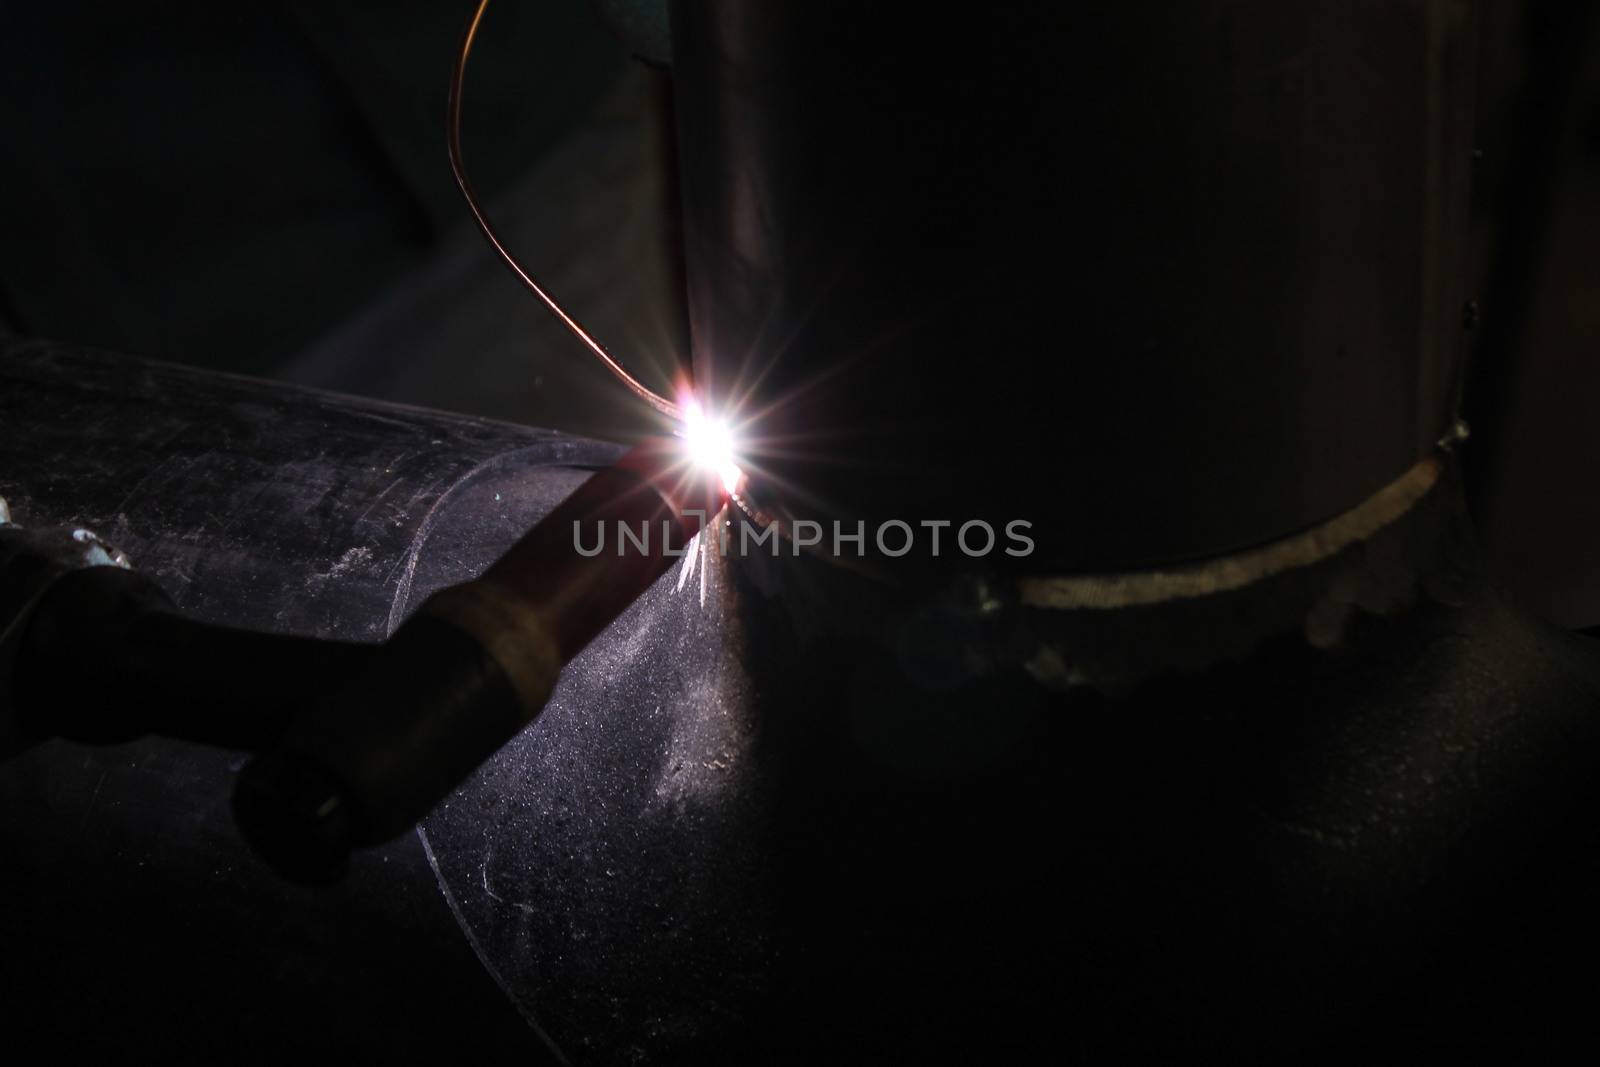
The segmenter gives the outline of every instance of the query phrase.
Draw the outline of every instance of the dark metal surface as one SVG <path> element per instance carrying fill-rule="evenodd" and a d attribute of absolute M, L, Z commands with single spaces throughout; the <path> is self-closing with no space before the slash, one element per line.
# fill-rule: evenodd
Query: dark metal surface
<path fill-rule="evenodd" d="M 1595 254 L 1600 238 L 1600 8 L 1590 3 L 1497 3 L 1488 74 L 1501 110 L 1481 126 L 1482 169 L 1487 172 L 1474 208 L 1493 226 L 1481 309 L 1482 337 L 1473 358 L 1466 410 L 1481 444 L 1469 456 L 1470 501 L 1492 558 L 1537 611 L 1558 624 L 1573 628 L 1600 624 L 1600 495 L 1573 489 L 1600 481 L 1600 440 L 1594 433 L 1595 409 L 1600 403 L 1600 319 L 1594 314 L 1600 282 Z"/>
<path fill-rule="evenodd" d="M 353 1052 L 413 1063 L 468 1048 L 491 1062 L 539 1062 L 546 1053 L 463 940 L 416 836 L 358 857 L 345 884 L 316 894 L 288 886 L 251 856 L 233 828 L 228 802 L 242 754 L 152 739 L 95 749 L 51 741 L 0 767 L 0 849 L 7 874 L 0 882 L 0 970 L 9 1040 L 81 1054 L 160 1056 L 183 1062 L 270 1061 Z M 460 581 L 475 538 L 499 533 L 490 521 L 456 524 L 453 538 L 432 540 L 426 560 L 417 555 L 423 536 L 465 487 L 485 485 L 523 520 L 552 506 L 582 475 L 565 465 L 609 461 L 614 447 L 562 435 L 189 370 L 41 342 L 13 341 L 0 350 L 0 488 L 19 524 L 87 524 L 105 531 L 193 618 L 275 632 L 373 642 L 394 629 L 417 570 Z M 217 692 L 217 716 L 230 712 L 227 687 Z"/>
<path fill-rule="evenodd" d="M 513 1014 L 467 947 L 573 1063 L 975 1062 L 1040 1051 L 1061 1060 L 1133 1048 L 1398 1056 L 1436 1048 L 1443 1018 L 1465 1048 L 1517 1048 L 1558 1021 L 1529 1007 L 1530 1029 L 1461 1007 L 1538 970 L 1540 958 L 1494 919 L 1540 884 L 1541 865 L 1592 813 L 1600 679 L 1592 647 L 1526 622 L 1475 569 L 1468 543 L 1447 537 L 1439 547 L 1457 580 L 1431 586 L 1409 613 L 1355 620 L 1340 648 L 1316 652 L 1292 635 L 1243 662 L 1167 680 L 1123 700 L 1048 697 L 1015 672 L 919 690 L 883 647 L 801 627 L 788 595 L 809 583 L 806 559 L 784 585 L 758 586 L 751 570 L 713 564 L 704 599 L 669 574 L 568 668 L 546 712 L 427 820 L 422 835 L 358 858 L 344 887 L 315 894 L 283 887 L 248 857 L 226 818 L 231 755 L 154 741 L 94 751 L 52 743 L 0 768 L 0 852 L 8 861 L 0 926 L 10 1031 L 84 1049 L 272 1059 L 342 1048 L 414 1063 L 443 1046 L 476 1059 L 525 1061 L 548 1047 Z M 0 489 L 21 516 L 122 525 L 124 545 L 198 616 L 368 640 L 389 631 L 432 590 L 478 572 L 586 477 L 568 464 L 613 457 L 607 445 L 29 343 L 0 355 Z"/>
<path fill-rule="evenodd" d="M 772 912 L 778 889 L 772 855 L 784 843 L 772 833 L 768 762 L 758 757 L 759 715 L 729 591 L 714 560 L 704 604 L 699 599 L 699 575 L 678 592 L 672 572 L 628 609 L 563 675 L 536 728 L 517 735 L 422 826 L 463 923 L 505 984 L 576 1063 L 752 1063 L 752 1043 L 780 1003 L 777 973 L 785 969 Z M 420 573 L 411 601 L 419 603 L 429 584 Z M 766 684 L 787 686 L 787 675 L 776 674 Z M 447 521 L 435 535 L 453 536 Z"/>
<path fill-rule="evenodd" d="M 938 693 L 909 689 L 892 659 L 859 643 L 803 639 L 738 571 L 714 570 L 707 611 L 660 588 L 622 617 L 597 659 L 568 674 L 540 729 L 521 734 L 425 826 L 464 923 L 506 983 L 576 1063 L 966 1062 L 1043 1051 L 1063 1060 L 1133 1049 L 1369 1057 L 1407 1026 L 1426 1034 L 1442 1000 L 1476 996 L 1530 961 L 1501 940 L 1495 914 L 1516 904 L 1592 802 L 1600 677 L 1592 647 L 1528 624 L 1456 550 L 1454 578 L 1397 618 L 1358 618 L 1338 651 L 1315 652 L 1293 635 L 1249 660 L 1152 685 L 1129 699 L 1047 698 L 1020 676 L 1002 674 Z M 1515 1045 L 1522 1037 L 1473 1021 L 1479 1037 Z"/>
<path fill-rule="evenodd" d="M 474 579 L 454 584 L 428 598 L 360 669 L 330 687 L 289 723 L 278 742 L 241 773 L 235 809 L 241 831 L 281 870 L 325 878 L 341 869 L 351 847 L 379 844 L 411 829 L 501 747 L 540 717 L 562 670 L 683 557 L 724 502 L 716 474 L 688 463 L 682 441 L 657 436 L 595 473 L 539 520 Z M 613 538 L 639 537 L 631 549 L 604 547 L 608 527 Z M 592 538 L 598 526 L 601 540 L 591 551 L 580 548 L 580 533 Z"/>
<path fill-rule="evenodd" d="M 7 502 L 0 496 L 0 759 L 6 758 L 29 740 L 29 728 L 25 725 L 18 684 L 19 665 L 25 663 L 24 641 L 42 600 L 62 578 L 81 568 L 127 567 L 126 557 L 113 546 L 105 545 L 93 532 L 79 526 L 27 531 L 12 523 Z"/>
<path fill-rule="evenodd" d="M 1225 552 L 1280 537 L 1352 507 L 1421 457 L 1446 428 L 1451 374 L 1462 338 L 1459 243 L 1469 175 L 1474 8 L 1462 2 L 1012 4 L 959 16 L 905 3 L 691 1 L 673 5 L 674 64 L 696 380 L 721 400 L 760 414 L 754 458 L 773 475 L 764 492 L 810 517 L 1033 520 L 1041 550 L 1025 564 L 1036 570 L 1113 570 Z"/>
<path fill-rule="evenodd" d="M 95 528 L 162 584 L 186 613 L 233 625 L 359 640 L 378 640 L 397 624 L 392 605 L 413 581 L 416 542 L 449 494 L 464 482 L 547 465 L 605 463 L 616 448 L 573 436 L 196 371 L 36 341 L 17 341 L 0 350 L 6 381 L 0 396 L 0 424 L 8 428 L 0 455 L 0 488 L 19 524 L 37 526 L 76 522 Z"/>
<path fill-rule="evenodd" d="M 282 734 L 289 710 L 340 681 L 370 657 L 371 645 L 211 625 L 180 614 L 153 579 L 132 570 L 102 566 L 74 572 L 55 582 L 26 617 L 15 670 L 4 675 L 13 684 L 18 724 L 34 741 L 55 736 L 86 744 L 110 744 L 153 735 L 255 752 Z"/>

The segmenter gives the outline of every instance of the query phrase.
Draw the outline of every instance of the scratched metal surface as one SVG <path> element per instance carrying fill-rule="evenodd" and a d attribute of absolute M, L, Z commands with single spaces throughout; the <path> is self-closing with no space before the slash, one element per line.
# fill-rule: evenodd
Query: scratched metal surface
<path fill-rule="evenodd" d="M 94 749 L 49 742 L 0 767 L 0 976 L 8 1035 L 80 1053 L 135 1053 L 178 1061 L 266 1060 L 345 1049 L 410 1063 L 469 1041 L 489 1061 L 540 1062 L 545 1050 L 485 972 L 457 927 L 416 835 L 358 857 L 345 885 L 318 893 L 287 886 L 257 864 L 233 831 L 228 803 L 241 755 L 158 739 Z M 397 622 L 420 566 L 432 581 L 459 580 L 515 537 L 510 526 L 451 521 L 452 538 L 429 535 L 468 489 L 516 500 L 520 516 L 547 509 L 584 475 L 565 465 L 605 461 L 615 447 L 565 435 L 178 368 L 48 343 L 15 341 L 0 347 L 0 491 L 20 525 L 82 523 L 102 531 L 158 580 L 185 612 L 220 623 L 357 640 L 380 640 Z M 463 555 L 453 538 L 482 548 Z"/>
<path fill-rule="evenodd" d="M 235 1050 L 227 1034 L 261 1030 L 265 1053 L 300 1054 L 337 1035 L 371 1031 L 378 1048 L 408 1062 L 448 1021 L 526 1058 L 548 1051 L 542 1032 L 576 1063 L 773 1061 L 770 1039 L 811 1053 L 827 1035 L 793 1031 L 864 984 L 908 989 L 909 964 L 886 965 L 901 934 L 928 930 L 948 891 L 901 910 L 905 887 L 927 878 L 950 813 L 984 794 L 986 810 L 1012 805 L 1017 791 L 983 776 L 933 805 L 903 793 L 877 758 L 838 760 L 860 746 L 832 735 L 841 714 L 860 725 L 861 707 L 838 699 L 853 657 L 801 660 L 776 636 L 751 655 L 740 645 L 746 590 L 716 561 L 679 589 L 670 573 L 569 667 L 546 713 L 425 822 L 423 833 L 359 858 L 349 883 L 325 895 L 289 889 L 260 869 L 235 837 L 226 805 L 239 757 L 156 739 L 102 751 L 47 744 L 0 770 L 0 851 L 22 874 L 0 888 L 8 986 L 30 991 L 15 1003 L 46 1035 L 104 1049 L 112 1038 L 178 1057 Z M 615 449 L 569 437 L 25 342 L 0 354 L 0 486 L 22 523 L 81 522 L 104 530 L 194 615 L 233 624 L 362 640 L 381 639 L 432 589 L 476 573 Z M 903 914 L 844 988 L 827 984 L 856 937 L 861 906 Z M 68 989 L 99 1004 L 112 1024 L 87 1036 L 76 1032 Z M 988 757 L 962 715 L 940 727 L 967 762 Z M 780 816 L 772 792 L 774 747 L 785 752 L 792 800 Z M 161 991 L 121 986 L 160 958 Z M 752 660 L 773 668 L 762 700 L 742 666 Z M 885 824 L 918 825 L 908 844 L 886 844 Z M 939 874 L 944 887 L 970 888 L 972 870 Z M 835 701 L 834 714 L 812 717 L 817 701 Z"/>
<path fill-rule="evenodd" d="M 1593 989 L 1543 972 L 1555 943 L 1600 944 L 1592 915 L 1593 848 L 1578 855 L 1548 917 L 1535 901 L 1514 927 L 1462 918 L 1527 875 L 1590 795 L 1600 673 L 1591 649 L 1529 626 L 1484 581 L 1364 632 L 1334 657 L 1289 643 L 1249 662 L 1154 686 L 1127 702 L 1059 701 L 1003 676 L 943 693 L 907 691 L 884 655 L 824 636 L 797 641 L 789 612 L 743 567 L 713 564 L 704 587 L 667 575 L 570 666 L 544 716 L 491 760 L 413 835 L 359 857 L 347 883 L 330 891 L 293 890 L 258 867 L 235 836 L 226 808 L 238 756 L 158 740 L 95 750 L 48 744 L 0 768 L 0 1016 L 13 1042 L 177 1062 L 264 1061 L 331 1053 L 420 1063 L 442 1052 L 486 1062 L 620 1063 L 1013 1062 L 1043 1042 L 1057 1059 L 1134 1045 L 1173 1052 L 1194 1036 L 1248 1049 L 1320 1046 L 1371 1062 L 1373 1014 L 1397 1007 L 1414 1033 L 1396 1047 L 1436 1051 L 1444 1022 L 1461 1048 L 1526 1048 L 1529 1034 L 1571 1033 Z M 474 573 L 615 448 L 553 434 L 33 344 L 0 349 L 0 488 L 21 523 L 80 521 L 100 527 L 156 575 L 186 610 L 219 621 L 360 639 L 381 638 L 428 590 Z"/>
<path fill-rule="evenodd" d="M 584 438 L 119 357 L 38 341 L 20 341 L 0 350 L 0 495 L 11 500 L 15 521 L 28 526 L 80 521 L 96 528 L 163 584 L 185 612 L 231 624 L 375 641 L 388 632 L 391 605 L 409 588 L 420 538 L 452 491 L 469 479 L 550 465 L 603 463 L 616 449 Z"/>
<path fill-rule="evenodd" d="M 670 571 L 567 667 L 537 724 L 519 734 L 423 822 L 423 833 L 453 908 L 494 974 L 572 1063 L 740 1063 L 750 1037 L 747 1027 L 771 992 L 773 878 L 764 767 L 752 754 L 758 727 L 725 565 L 697 554 L 695 571 Z M 458 546 L 472 543 L 455 524 L 489 509 L 489 486 L 466 490 L 477 502 L 441 520 L 428 535 Z M 425 545 L 410 601 L 415 605 L 453 569 Z M 482 556 L 458 562 L 479 567 L 490 557 Z"/>
<path fill-rule="evenodd" d="M 31 991 L 16 1001 L 44 1037 L 97 1049 L 112 1031 L 144 1050 L 180 1057 L 238 1051 L 224 1034 L 251 1027 L 274 1032 L 262 1054 L 303 1054 L 325 1039 L 310 1034 L 388 1033 L 376 1046 L 410 1062 L 447 1019 L 530 1063 L 549 1053 L 547 1032 L 577 1061 L 613 1062 L 641 1044 L 669 1054 L 714 1041 L 752 1007 L 766 963 L 763 851 L 751 845 L 760 811 L 745 764 L 752 732 L 721 568 L 713 564 L 679 587 L 670 573 L 571 665 L 544 715 L 427 821 L 425 831 L 358 858 L 348 883 L 323 895 L 283 886 L 254 862 L 232 829 L 227 800 L 242 756 L 156 739 L 101 750 L 49 743 L 0 768 L 0 850 L 19 875 L 0 886 L 7 987 Z M 221 623 L 358 640 L 382 640 L 431 590 L 478 573 L 617 448 L 579 438 L 33 342 L 15 342 L 0 353 L 0 488 L 21 524 L 81 523 L 103 531 L 193 615 Z M 159 994 L 114 989 L 153 955 L 185 979 Z M 76 1031 L 69 988 L 105 1004 L 115 1025 L 86 1036 Z M 698 992 L 659 983 L 663 959 L 681 963 Z M 394 973 L 429 972 L 415 991 L 396 990 Z M 103 903 L 108 881 L 125 888 L 115 908 Z"/>

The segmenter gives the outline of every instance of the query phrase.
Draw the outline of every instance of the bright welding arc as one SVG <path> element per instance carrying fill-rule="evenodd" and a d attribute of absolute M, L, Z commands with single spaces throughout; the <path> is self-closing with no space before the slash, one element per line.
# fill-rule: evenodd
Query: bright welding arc
<path fill-rule="evenodd" d="M 489 0 L 480 0 L 465 30 L 456 58 L 450 85 L 448 107 L 448 152 L 453 175 L 479 228 L 490 244 L 518 278 L 601 362 L 635 394 L 658 411 L 675 420 L 681 420 L 682 412 L 677 404 L 652 391 L 637 379 L 615 358 L 526 271 L 500 239 L 490 222 L 466 174 L 460 144 L 460 132 L 464 76 L 469 55 Z"/>

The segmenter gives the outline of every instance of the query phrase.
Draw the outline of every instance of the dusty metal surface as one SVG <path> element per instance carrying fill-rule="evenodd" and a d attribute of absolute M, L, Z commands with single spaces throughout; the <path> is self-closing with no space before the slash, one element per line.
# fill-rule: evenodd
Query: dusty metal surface
<path fill-rule="evenodd" d="M 479 965 L 442 898 L 421 843 L 413 834 L 358 858 L 345 885 L 318 894 L 288 886 L 255 860 L 234 832 L 228 803 L 242 754 L 153 739 L 99 749 L 49 741 L 0 766 L 0 850 L 8 873 L 0 886 L 6 1016 L 15 1038 L 76 1050 L 193 1059 L 280 1058 L 354 1049 L 404 1060 L 459 1047 L 463 1033 L 490 1062 L 536 1062 L 545 1051 Z M 546 509 L 580 476 L 564 464 L 607 461 L 613 447 L 547 432 L 216 375 L 42 342 L 16 341 L 0 349 L 0 490 L 19 524 L 85 524 L 102 531 L 192 616 L 218 623 L 361 641 L 378 641 L 396 625 L 419 566 L 455 580 L 467 577 L 472 538 L 499 536 L 482 525 L 456 524 L 453 539 L 431 539 L 426 562 L 417 548 L 465 485 L 499 486 L 517 518 Z M 223 691 L 216 714 L 229 714 Z"/>
<path fill-rule="evenodd" d="M 288 889 L 255 863 L 234 835 L 225 809 L 236 757 L 162 741 L 91 750 L 52 743 L 0 768 L 0 850 L 7 859 L 0 962 L 20 1032 L 79 1047 L 222 1056 L 248 1031 L 266 1056 L 324 1053 L 331 1042 L 413 1063 L 441 1045 L 508 1062 L 562 1053 L 573 1063 L 950 1062 L 1131 1048 L 1370 1054 L 1438 1046 L 1437 1019 L 1448 1017 L 1463 1047 L 1521 1047 L 1528 1033 L 1463 1005 L 1527 980 L 1538 959 L 1493 919 L 1522 898 L 1592 804 L 1600 679 L 1592 648 L 1526 622 L 1475 569 L 1468 539 L 1445 538 L 1439 553 L 1454 581 L 1416 589 L 1412 610 L 1357 619 L 1334 650 L 1311 649 L 1298 633 L 1266 644 L 1249 661 L 1162 679 L 1123 699 L 1046 695 L 1019 671 L 910 673 L 891 649 L 805 620 L 823 563 L 785 556 L 775 583 L 730 562 L 711 566 L 705 602 L 670 573 L 570 666 L 549 709 L 427 820 L 422 834 L 361 856 L 343 888 L 315 893 Z M 426 592 L 476 572 L 584 477 L 577 465 L 614 451 L 556 435 L 27 344 L 0 356 L 0 489 L 20 521 L 87 521 L 113 531 L 188 609 L 215 620 L 371 639 L 388 632 Z M 105 1025 L 84 1033 L 82 1004 Z M 1556 935 L 1534 922 L 1534 946 Z"/>

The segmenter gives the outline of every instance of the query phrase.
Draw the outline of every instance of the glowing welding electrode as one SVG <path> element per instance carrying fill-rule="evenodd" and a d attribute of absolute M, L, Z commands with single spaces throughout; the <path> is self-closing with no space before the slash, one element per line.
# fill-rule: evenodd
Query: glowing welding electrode
<path fill-rule="evenodd" d="M 731 494 L 736 492 L 743 473 L 738 463 L 735 436 L 732 428 L 725 420 L 709 415 L 695 398 L 687 398 L 679 403 L 684 415 L 682 435 L 690 463 L 699 469 L 714 472 L 720 477 L 725 491 Z"/>

